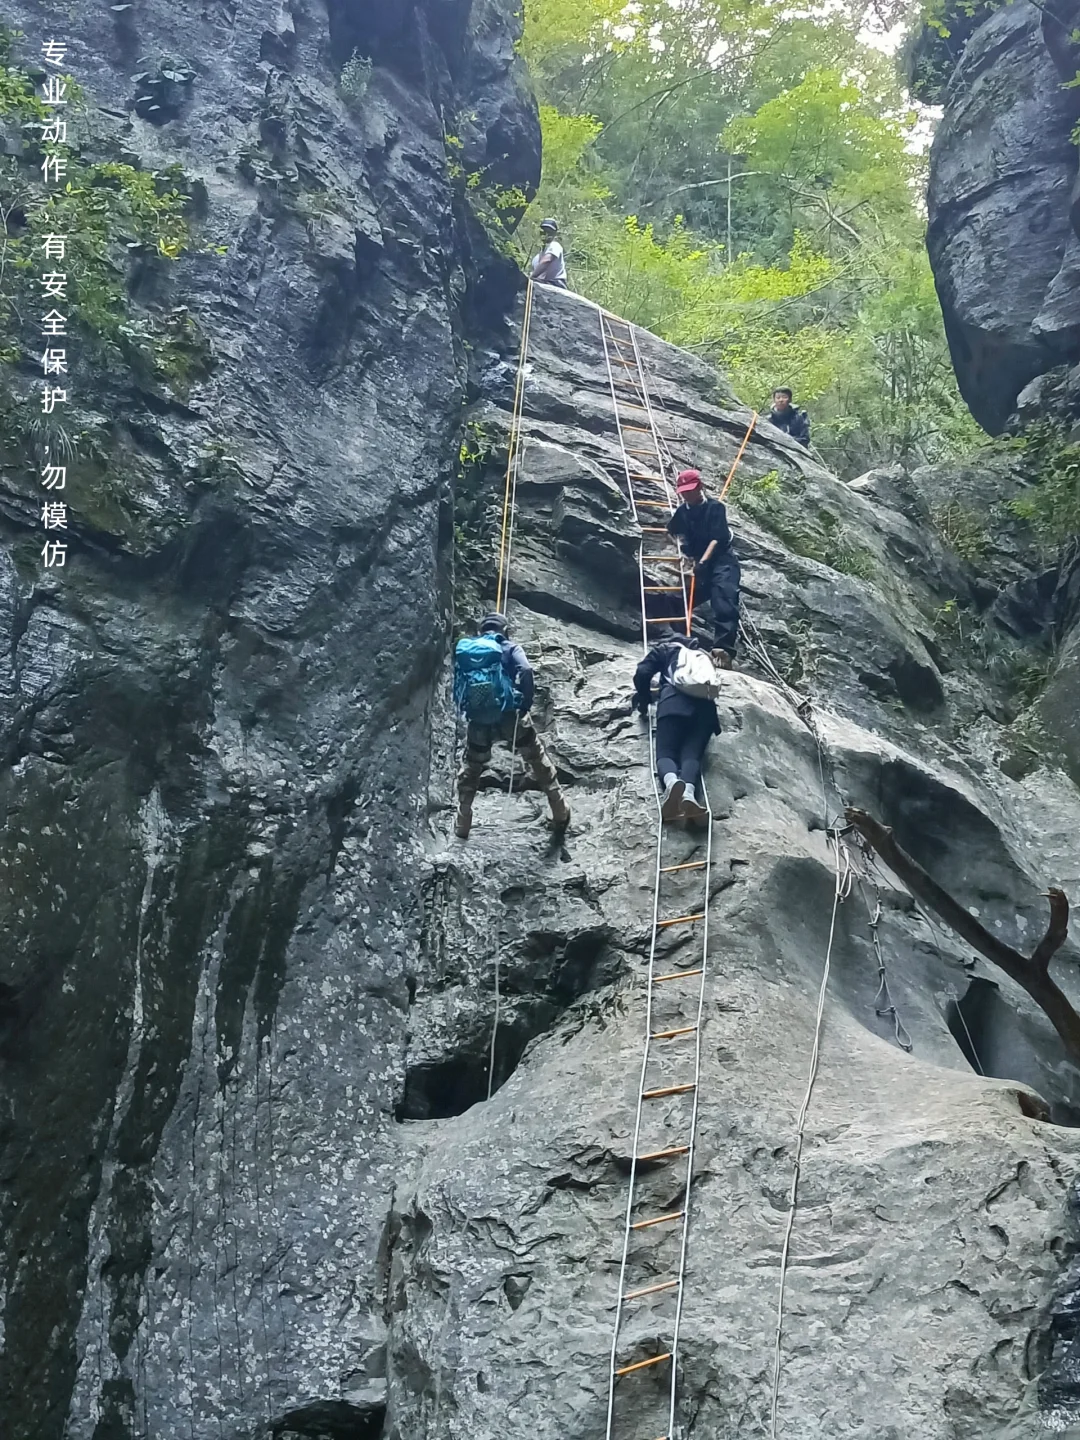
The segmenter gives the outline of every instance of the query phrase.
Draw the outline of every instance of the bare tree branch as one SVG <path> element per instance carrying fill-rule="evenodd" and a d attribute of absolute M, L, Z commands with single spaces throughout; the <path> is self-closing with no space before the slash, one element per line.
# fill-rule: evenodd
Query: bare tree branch
<path fill-rule="evenodd" d="M 1074 1062 L 1080 1065 L 1080 1016 L 1066 995 L 1049 976 L 1049 962 L 1068 936 L 1069 902 L 1061 890 L 1049 889 L 1050 915 L 1048 930 L 1030 958 L 999 940 L 949 894 L 894 840 L 893 831 L 862 810 L 847 808 L 846 820 L 862 835 L 913 896 L 932 908 L 947 925 L 1023 988 L 1042 1009 L 1059 1034 Z"/>

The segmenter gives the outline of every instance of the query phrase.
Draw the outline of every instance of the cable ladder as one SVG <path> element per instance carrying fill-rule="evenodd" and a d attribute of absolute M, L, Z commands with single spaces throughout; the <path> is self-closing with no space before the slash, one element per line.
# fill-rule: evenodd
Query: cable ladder
<path fill-rule="evenodd" d="M 708 962 L 708 919 L 712 853 L 712 814 L 707 792 L 708 828 L 702 843 L 690 844 L 684 832 L 663 825 L 654 765 L 657 831 L 653 908 L 644 1037 L 610 1366 L 606 1440 L 675 1440 L 680 1327 L 682 1318 L 701 1067 L 701 1029 Z M 647 653 L 665 625 L 690 628 L 690 604 L 681 556 L 665 525 L 675 507 L 672 458 L 657 423 L 634 327 L 601 309 L 600 324 L 628 498 L 640 531 L 639 562 L 643 645 Z M 668 938 L 687 934 L 697 949 L 689 964 L 681 967 L 673 957 L 684 948 Z M 650 751 L 655 761 L 655 727 L 651 728 Z"/>

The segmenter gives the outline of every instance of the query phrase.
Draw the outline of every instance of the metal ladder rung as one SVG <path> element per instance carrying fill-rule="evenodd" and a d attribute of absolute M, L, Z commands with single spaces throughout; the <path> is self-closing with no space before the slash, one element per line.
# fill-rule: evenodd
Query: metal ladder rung
<path fill-rule="evenodd" d="M 658 1364 L 671 1359 L 671 1351 L 616 1369 L 614 1373 L 617 1378 L 624 1376 L 638 1370 Z"/>
<path fill-rule="evenodd" d="M 662 1087 L 642 1092 L 642 1099 L 657 1099 L 690 1092 L 696 1089 L 696 1083 L 693 1082 L 674 1086 Z"/>
<path fill-rule="evenodd" d="M 700 912 L 658 921 L 657 928 L 664 928 L 683 923 L 693 923 L 706 918 L 706 912 Z"/>
<path fill-rule="evenodd" d="M 659 1159 L 668 1158 L 689 1152 L 689 1146 L 684 1145 L 672 1147 L 662 1150 L 645 1154 L 635 1157 L 636 1163 L 640 1163 L 648 1161 L 654 1161 Z"/>
<path fill-rule="evenodd" d="M 663 1223 L 670 1223 L 678 1220 L 684 1217 L 685 1211 L 681 1210 L 677 1212 L 672 1212 L 646 1220 L 633 1223 L 630 1228 L 633 1230 L 638 1230 L 651 1227 Z"/>
<path fill-rule="evenodd" d="M 650 1040 L 670 1039 L 697 1032 L 698 1027 L 696 1024 L 688 1026 L 650 1034 Z"/>
<path fill-rule="evenodd" d="M 667 534 L 668 532 L 667 527 L 663 526 L 639 526 L 643 533 L 650 533 Z"/>
<path fill-rule="evenodd" d="M 682 1282 L 677 1279 L 672 1279 L 625 1293 L 623 1297 L 624 1302 L 630 1300 L 639 1298 L 649 1294 L 655 1293 L 679 1287 Z"/>
<path fill-rule="evenodd" d="M 696 968 L 667 973 L 653 978 L 653 984 L 663 983 L 686 977 L 687 978 L 704 974 L 703 967 Z"/>
<path fill-rule="evenodd" d="M 685 613 L 679 615 L 662 617 L 646 617 L 646 624 L 670 624 L 676 621 L 685 622 L 687 617 Z M 663 922 L 667 924 L 673 922 Z"/>
<path fill-rule="evenodd" d="M 665 867 L 662 868 L 661 873 L 671 873 L 679 871 L 706 867 L 707 862 L 703 861 L 693 861 Z"/>

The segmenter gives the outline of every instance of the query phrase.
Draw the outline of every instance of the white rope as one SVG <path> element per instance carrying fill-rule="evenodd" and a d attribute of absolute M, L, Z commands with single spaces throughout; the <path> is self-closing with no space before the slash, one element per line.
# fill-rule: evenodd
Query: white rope
<path fill-rule="evenodd" d="M 838 835 L 832 834 L 832 839 L 836 860 L 833 908 L 823 973 L 818 999 L 814 1037 L 807 1087 L 799 1114 L 787 1221 L 781 1256 L 770 1426 L 770 1440 L 776 1440 L 780 1381 L 782 1364 L 782 1342 L 785 1300 L 785 1288 L 792 1236 L 797 1209 L 798 1188 L 806 1121 L 818 1069 L 823 1018 L 839 907 L 850 893 L 852 873 L 845 847 L 841 845 Z"/>

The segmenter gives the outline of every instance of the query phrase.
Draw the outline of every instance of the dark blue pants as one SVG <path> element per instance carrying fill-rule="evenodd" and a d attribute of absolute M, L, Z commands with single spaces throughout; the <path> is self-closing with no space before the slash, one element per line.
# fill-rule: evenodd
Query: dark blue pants
<path fill-rule="evenodd" d="M 739 624 L 741 569 L 737 556 L 729 549 L 712 562 L 708 585 L 709 597 L 712 609 L 716 647 L 723 649 L 733 656 L 736 651 Z"/>

